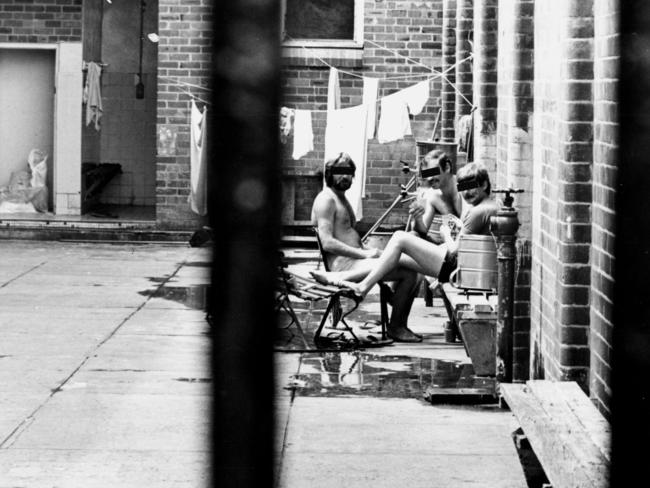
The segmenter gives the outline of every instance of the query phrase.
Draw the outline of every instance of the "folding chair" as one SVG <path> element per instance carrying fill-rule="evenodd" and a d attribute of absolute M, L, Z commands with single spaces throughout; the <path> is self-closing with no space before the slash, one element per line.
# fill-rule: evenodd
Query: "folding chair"
<path fill-rule="evenodd" d="M 381 340 L 385 345 L 393 341 L 387 337 L 387 332 L 386 332 L 389 320 L 388 317 L 388 303 L 390 302 L 393 292 L 389 285 L 381 281 L 378 283 L 380 290 L 380 314 L 381 336 Z M 322 263 L 326 272 L 330 271 L 320 237 L 317 228 L 314 228 L 314 232 L 316 236 Z M 334 304 L 335 307 L 340 309 L 340 304 Z"/>
<path fill-rule="evenodd" d="M 295 324 L 301 336 L 305 349 L 310 349 L 298 317 L 292 305 L 290 296 L 294 296 L 300 299 L 308 301 L 312 304 L 324 299 L 329 301 L 314 336 L 314 343 L 319 350 L 320 346 L 337 345 L 337 349 L 348 347 L 360 347 L 373 345 L 373 343 L 367 343 L 360 340 L 346 321 L 345 318 L 359 306 L 361 299 L 352 289 L 320 284 L 314 280 L 303 277 L 289 271 L 283 255 L 281 255 L 278 270 L 278 278 L 276 286 L 276 311 L 283 310 L 288 313 L 291 320 L 287 328 Z M 346 330 L 351 336 L 351 341 L 342 341 L 338 342 L 322 338 L 321 335 L 323 328 L 329 317 L 331 316 L 334 328 L 339 322 L 344 324 Z M 351 299 L 353 306 L 342 314 L 341 298 Z"/>

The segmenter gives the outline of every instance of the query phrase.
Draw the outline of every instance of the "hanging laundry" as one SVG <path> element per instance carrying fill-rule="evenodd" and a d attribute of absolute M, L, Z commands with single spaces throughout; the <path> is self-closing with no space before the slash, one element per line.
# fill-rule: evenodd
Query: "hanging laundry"
<path fill-rule="evenodd" d="M 86 105 L 86 126 L 93 122 L 96 130 L 100 131 L 100 123 L 99 123 L 103 110 L 101 95 L 101 74 L 102 68 L 96 62 L 87 62 L 87 75 L 83 95 L 83 101 Z"/>
<path fill-rule="evenodd" d="M 359 105 L 353 107 L 337 110 L 328 111 L 325 135 L 325 162 L 337 156 L 342 152 L 348 153 L 356 165 L 356 174 L 353 180 L 352 187 L 345 193 L 358 220 L 363 218 L 362 199 L 365 185 L 367 146 L 368 105 Z"/>
<path fill-rule="evenodd" d="M 294 118 L 293 149 L 292 157 L 295 161 L 314 149 L 313 144 L 312 115 L 311 111 L 296 109 Z"/>
<path fill-rule="evenodd" d="M 376 118 L 377 111 L 376 106 L 378 91 L 379 79 L 377 78 L 363 77 L 363 94 L 362 103 L 368 105 L 368 113 L 367 136 L 368 139 L 373 139 L 375 134 Z"/>
<path fill-rule="evenodd" d="M 411 129 L 407 104 L 402 90 L 381 98 L 379 125 L 377 131 L 377 138 L 380 143 L 384 143 L 391 142 L 412 134 Z"/>
<path fill-rule="evenodd" d="M 286 144 L 289 136 L 292 130 L 293 121 L 295 114 L 295 110 L 285 107 L 281 107 L 280 112 L 280 139 L 282 144 Z"/>
<path fill-rule="evenodd" d="M 332 67 L 329 73 L 328 91 L 327 106 L 327 110 L 334 110 L 340 108 L 340 88 L 338 70 Z"/>
<path fill-rule="evenodd" d="M 408 106 L 409 112 L 412 115 L 417 115 L 421 113 L 429 98 L 430 94 L 429 90 L 430 88 L 430 83 L 428 79 L 403 90 L 405 100 Z"/>
<path fill-rule="evenodd" d="M 470 114 L 466 115 L 462 115 L 458 120 L 458 126 L 456 131 L 457 135 L 458 151 L 461 152 L 467 152 L 470 147 L 473 118 L 474 117 Z"/>
<path fill-rule="evenodd" d="M 199 109 L 193 100 L 191 101 L 190 130 L 190 180 L 191 184 L 190 193 L 188 200 L 191 210 L 201 216 L 207 215 L 207 175 L 208 157 L 206 148 L 207 142 L 207 107 L 204 107 L 203 114 Z"/>

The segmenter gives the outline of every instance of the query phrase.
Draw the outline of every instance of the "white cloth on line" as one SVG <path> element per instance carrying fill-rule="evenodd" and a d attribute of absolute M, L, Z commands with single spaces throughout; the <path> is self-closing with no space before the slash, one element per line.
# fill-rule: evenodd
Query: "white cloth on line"
<path fill-rule="evenodd" d="M 329 74 L 328 88 L 327 101 L 327 110 L 335 110 L 340 108 L 340 88 L 338 70 L 335 68 L 331 67 Z"/>
<path fill-rule="evenodd" d="M 325 162 L 336 157 L 342 152 L 348 153 L 356 165 L 356 173 L 351 186 L 346 192 L 346 196 L 358 220 L 363 219 L 362 198 L 364 193 L 366 170 L 368 105 L 364 104 L 338 110 L 328 111 L 325 135 Z"/>
<path fill-rule="evenodd" d="M 101 95 L 101 74 L 102 68 L 96 62 L 87 62 L 87 75 L 83 95 L 83 101 L 86 105 L 86 126 L 93 122 L 96 130 L 100 131 L 100 120 L 103 110 Z"/>
<path fill-rule="evenodd" d="M 430 94 L 430 80 L 425 80 L 403 90 L 405 99 L 411 115 L 417 115 L 421 113 L 429 98 Z"/>
<path fill-rule="evenodd" d="M 314 149 L 313 142 L 312 117 L 312 112 L 308 110 L 295 109 L 294 121 L 293 146 L 292 158 L 295 160 L 299 159 Z"/>
<path fill-rule="evenodd" d="M 384 143 L 391 142 L 412 134 L 409 117 L 407 104 L 404 94 L 402 90 L 381 98 L 380 115 L 377 133 L 377 138 L 380 143 Z"/>
<path fill-rule="evenodd" d="M 190 130 L 190 180 L 191 184 L 190 193 L 188 200 L 191 210 L 199 215 L 204 216 L 207 214 L 207 173 L 208 157 L 206 148 L 207 142 L 207 107 L 204 107 L 203 114 L 199 109 L 193 100 L 191 101 Z"/>
<path fill-rule="evenodd" d="M 363 94 L 362 103 L 368 105 L 368 112 L 367 135 L 367 139 L 373 139 L 375 135 L 377 107 L 377 102 L 379 79 L 377 78 L 363 77 Z"/>

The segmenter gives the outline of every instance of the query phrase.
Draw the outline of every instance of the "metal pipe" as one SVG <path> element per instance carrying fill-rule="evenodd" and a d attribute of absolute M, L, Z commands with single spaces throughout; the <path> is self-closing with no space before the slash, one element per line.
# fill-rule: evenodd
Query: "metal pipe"
<path fill-rule="evenodd" d="M 405 199 L 408 195 L 408 193 L 417 180 L 417 176 L 413 176 L 409 181 L 406 186 L 403 187 L 399 195 L 393 202 L 390 206 L 375 223 L 364 235 L 361 240 L 363 242 L 376 230 L 395 207 Z"/>
<path fill-rule="evenodd" d="M 498 298 L 496 341 L 496 380 L 501 383 L 511 383 L 513 378 L 513 344 L 514 322 L 514 291 L 516 250 L 515 246 L 516 236 L 519 224 L 517 211 L 512 207 L 513 199 L 510 193 L 518 193 L 524 190 L 505 189 L 507 190 L 494 190 L 495 193 L 506 193 L 504 204 L 495 216 L 490 218 L 490 230 L 497 240 Z"/>

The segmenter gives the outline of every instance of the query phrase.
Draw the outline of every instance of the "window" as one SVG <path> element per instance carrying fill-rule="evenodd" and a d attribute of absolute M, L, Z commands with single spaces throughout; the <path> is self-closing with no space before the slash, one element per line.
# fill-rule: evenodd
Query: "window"
<path fill-rule="evenodd" d="M 283 0 L 282 6 L 283 30 L 283 43 L 285 47 L 300 46 L 305 46 L 313 48 L 360 48 L 363 44 L 363 0 Z"/>

